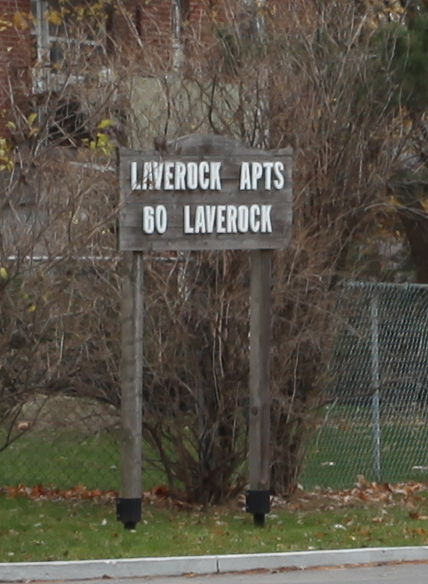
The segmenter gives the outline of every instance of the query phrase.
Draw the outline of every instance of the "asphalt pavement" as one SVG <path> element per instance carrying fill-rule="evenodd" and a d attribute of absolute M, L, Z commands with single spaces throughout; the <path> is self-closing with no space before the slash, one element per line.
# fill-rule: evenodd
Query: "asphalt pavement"
<path fill-rule="evenodd" d="M 193 584 L 383 584 L 402 584 L 408 581 L 414 584 L 428 584 L 428 562 L 422 563 L 408 563 L 378 566 L 356 567 L 335 567 L 271 572 L 261 571 L 205 575 L 196 575 L 190 574 L 174 577 L 150 577 L 117 579 L 75 580 L 71 581 L 67 580 L 67 584 L 126 584 L 189 584 L 189 580 Z M 64 584 L 64 581 L 51 581 L 51 584 Z"/>
<path fill-rule="evenodd" d="M 116 559 L 73 561 L 30 562 L 26 563 L 13 562 L 0 564 L 0 582 L 22 582 L 41 581 L 52 582 L 56 581 L 71 583 L 84 580 L 100 581 L 108 579 L 110 583 L 116 581 L 152 577 L 152 578 L 192 576 L 198 578 L 209 574 L 216 575 L 221 574 L 244 573 L 247 578 L 250 572 L 258 571 L 275 572 L 287 570 L 289 574 L 303 570 L 320 569 L 336 569 L 346 566 L 379 566 L 412 562 L 416 565 L 428 564 L 428 546 L 350 549 L 279 553 L 215 555 L 209 556 L 153 557 L 126 559 Z"/>
<path fill-rule="evenodd" d="M 119 559 L 54 562 L 6 563 L 0 564 L 0 582 L 60 582 L 66 584 L 103 584 L 108 580 L 109 584 L 137 584 L 151 582 L 155 584 L 170 584 L 192 580 L 192 584 L 223 584 L 227 582 L 234 584 L 307 584 L 342 583 L 347 584 L 377 582 L 402 583 L 411 578 L 412 584 L 428 584 L 428 546 L 409 547 L 375 548 L 260 554 L 246 554 Z"/>

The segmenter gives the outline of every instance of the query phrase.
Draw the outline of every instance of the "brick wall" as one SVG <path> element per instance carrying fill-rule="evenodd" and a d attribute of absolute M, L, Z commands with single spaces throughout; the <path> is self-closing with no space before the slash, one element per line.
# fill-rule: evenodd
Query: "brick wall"
<path fill-rule="evenodd" d="M 28 74 L 31 55 L 31 46 L 27 17 L 30 11 L 30 0 L 0 0 L 0 110 L 7 108 L 10 98 L 10 85 L 14 86 L 14 98 L 18 99 L 28 88 L 29 78 Z"/>
<path fill-rule="evenodd" d="M 169 70 L 173 62 L 172 45 L 173 41 L 172 0 L 118 0 L 118 4 L 108 17 L 111 55 L 123 51 L 132 57 L 139 68 L 134 72 L 144 75 Z M 30 11 L 30 0 L 0 0 L 0 54 L 0 109 L 4 108 L 7 103 L 10 82 L 14 84 L 16 92 L 22 95 L 31 91 L 30 76 L 31 52 L 31 40 L 25 17 Z M 204 61 L 209 75 L 213 73 L 209 63 L 214 67 L 222 60 L 216 29 L 224 25 L 236 26 L 236 18 L 242 11 L 245 4 L 244 0 L 188 0 L 187 21 L 183 23 L 182 36 L 184 55 L 188 57 L 189 68 L 193 66 L 195 56 Z M 291 21 L 289 0 L 267 0 L 267 5 L 272 9 L 270 22 L 282 27 L 287 26 L 287 21 Z M 309 3 L 313 0 L 300 0 L 297 5 Z M 8 19 L 13 25 L 7 24 Z"/>
<path fill-rule="evenodd" d="M 173 60 L 172 47 L 174 39 L 172 10 L 173 0 L 123 0 L 124 4 L 120 4 L 114 13 L 111 31 L 114 46 L 119 53 L 127 54 L 132 53 L 144 62 L 149 63 L 155 70 L 171 68 Z M 187 54 L 198 54 L 216 41 L 213 31 L 213 18 L 221 12 L 215 7 L 221 0 L 187 0 L 188 6 L 182 28 L 182 42 Z"/>

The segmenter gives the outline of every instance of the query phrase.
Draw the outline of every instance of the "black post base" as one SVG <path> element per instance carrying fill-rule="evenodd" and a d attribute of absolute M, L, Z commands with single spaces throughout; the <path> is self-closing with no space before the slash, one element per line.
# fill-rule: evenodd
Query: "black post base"
<path fill-rule="evenodd" d="M 253 520 L 254 526 L 259 527 L 264 527 L 265 525 L 265 514 L 260 513 L 256 513 L 254 514 L 253 515 Z"/>
<path fill-rule="evenodd" d="M 264 527 L 265 523 L 265 515 L 270 512 L 270 492 L 267 490 L 248 490 L 246 493 L 246 512 L 253 514 L 254 525 L 260 527 Z"/>
<path fill-rule="evenodd" d="M 117 498 L 116 513 L 117 520 L 123 523 L 125 529 L 131 530 L 135 529 L 137 523 L 141 521 L 142 513 L 142 498 L 141 497 L 137 498 Z"/>

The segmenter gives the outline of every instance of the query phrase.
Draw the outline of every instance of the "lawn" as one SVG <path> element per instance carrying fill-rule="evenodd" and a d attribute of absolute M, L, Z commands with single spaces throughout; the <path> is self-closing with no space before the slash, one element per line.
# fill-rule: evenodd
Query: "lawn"
<path fill-rule="evenodd" d="M 97 488 L 102 490 L 119 489 L 120 440 L 118 431 L 100 431 L 94 434 L 48 429 L 26 434 L 0 454 L 0 486 L 22 484 L 31 486 L 39 484 L 48 485 L 53 484 L 61 488 L 67 488 L 82 484 L 91 489 Z M 327 422 L 320 423 L 309 444 L 307 454 L 299 481 L 307 491 L 317 486 L 335 488 L 345 488 L 353 485 L 360 474 L 374 481 L 373 440 L 371 413 L 369 408 L 336 408 L 334 416 L 326 416 Z M 400 420 L 387 420 L 382 424 L 381 439 L 381 481 L 394 483 L 407 480 L 428 481 L 428 424 L 424 419 Z M 161 469 L 152 465 L 156 455 L 146 443 L 143 447 L 144 459 L 143 477 L 144 491 L 164 483 L 165 478 Z"/>
<path fill-rule="evenodd" d="M 263 529 L 254 527 L 250 516 L 235 502 L 228 507 L 186 510 L 179 510 L 173 505 L 167 506 L 145 503 L 143 521 L 134 532 L 127 531 L 116 521 L 114 501 L 102 504 L 91 501 L 71 501 L 31 500 L 20 497 L 10 499 L 0 494 L 0 562 L 68 560 L 103 558 L 124 558 L 154 556 L 269 552 L 383 546 L 424 545 L 428 543 L 428 499 L 423 493 L 411 500 L 397 498 L 395 503 L 363 503 L 345 507 L 322 499 L 294 503 L 287 508 L 272 510 Z"/>
<path fill-rule="evenodd" d="M 86 435 L 82 433 L 49 429 L 50 430 L 28 432 L 0 453 L 0 486 L 23 484 L 30 486 L 41 484 L 46 485 L 54 485 L 60 488 L 67 488 L 82 484 L 91 489 L 112 490 L 119 490 L 120 439 L 119 432 L 103 431 Z M 144 467 L 144 489 L 147 490 L 164 482 L 164 476 L 162 472 L 145 461 Z M 150 458 L 154 458 L 150 447 L 144 446 L 144 454 L 150 453 Z"/>
<path fill-rule="evenodd" d="M 135 532 L 127 531 L 116 521 L 114 495 L 101 499 L 92 492 L 88 501 L 82 486 L 82 496 L 76 500 L 64 500 L 55 495 L 36 500 L 18 496 L 19 490 L 0 489 L 0 562 L 206 554 L 269 552 L 378 546 L 428 545 L 428 496 L 422 481 L 427 481 L 428 453 L 425 447 L 428 440 L 428 425 L 424 423 L 385 423 L 382 430 L 382 462 L 385 481 L 394 482 L 415 479 L 420 485 L 394 488 L 387 484 L 374 487 L 363 481 L 359 488 L 345 492 L 330 490 L 354 485 L 359 474 L 372 479 L 373 456 L 370 412 L 353 410 L 326 417 L 327 421 L 319 426 L 311 442 L 301 479 L 306 491 L 314 490 L 312 496 L 304 492 L 292 503 L 272 509 L 264 529 L 254 527 L 250 516 L 243 511 L 243 502 L 234 501 L 227 506 L 202 510 L 196 507 L 184 510 L 176 503 L 145 498 L 143 520 Z M 54 484 L 63 489 L 83 485 L 90 489 L 117 490 L 119 483 L 119 437 L 117 432 L 99 431 L 91 435 L 75 432 L 46 429 L 28 433 L 0 454 L 0 486 L 23 484 L 30 486 Z M 163 474 L 146 463 L 143 479 L 145 491 L 164 482 Z M 314 489 L 316 485 L 330 487 L 328 491 Z M 147 445 L 143 450 L 153 457 Z"/>
<path fill-rule="evenodd" d="M 358 475 L 364 475 L 368 480 L 375 481 L 374 462 L 374 443 L 372 414 L 371 407 L 333 407 L 330 415 L 327 408 L 324 413 L 325 418 L 319 425 L 309 444 L 302 472 L 299 478 L 305 489 L 311 489 L 316 486 L 336 488 L 345 488 L 354 484 Z M 381 456 L 381 474 L 380 481 L 394 483 L 404 481 L 428 481 L 428 421 L 425 414 L 406 417 L 385 412 L 381 418 L 380 448 Z"/>

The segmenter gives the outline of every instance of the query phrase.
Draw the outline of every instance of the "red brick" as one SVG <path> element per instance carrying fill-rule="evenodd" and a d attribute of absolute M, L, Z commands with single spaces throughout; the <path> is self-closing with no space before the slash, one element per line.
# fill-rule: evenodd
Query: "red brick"
<path fill-rule="evenodd" d="M 111 39 L 108 43 L 112 55 L 122 54 L 130 60 L 133 58 L 140 74 L 150 74 L 169 69 L 172 63 L 172 0 L 116 0 L 118 3 L 109 18 Z M 202 58 L 217 64 L 216 52 L 221 51 L 216 30 L 219 25 L 227 26 L 228 21 L 231 27 L 235 26 L 234 18 L 244 8 L 243 0 L 189 0 L 188 21 L 183 27 L 182 32 L 185 54 L 190 58 Z M 17 91 L 23 93 L 32 91 L 29 84 L 31 61 L 31 46 L 29 30 L 21 30 L 12 26 L 0 32 L 0 109 L 7 100 L 8 87 L 11 83 Z M 269 25 L 287 26 L 291 8 L 295 12 L 296 3 L 286 0 L 267 0 L 268 8 L 273 16 Z M 16 11 L 27 15 L 30 11 L 30 0 L 0 0 L 0 18 L 4 20 L 8 18 L 12 19 Z M 297 4 L 299 8 L 299 17 L 304 13 L 304 9 L 314 0 L 300 0 Z"/>

